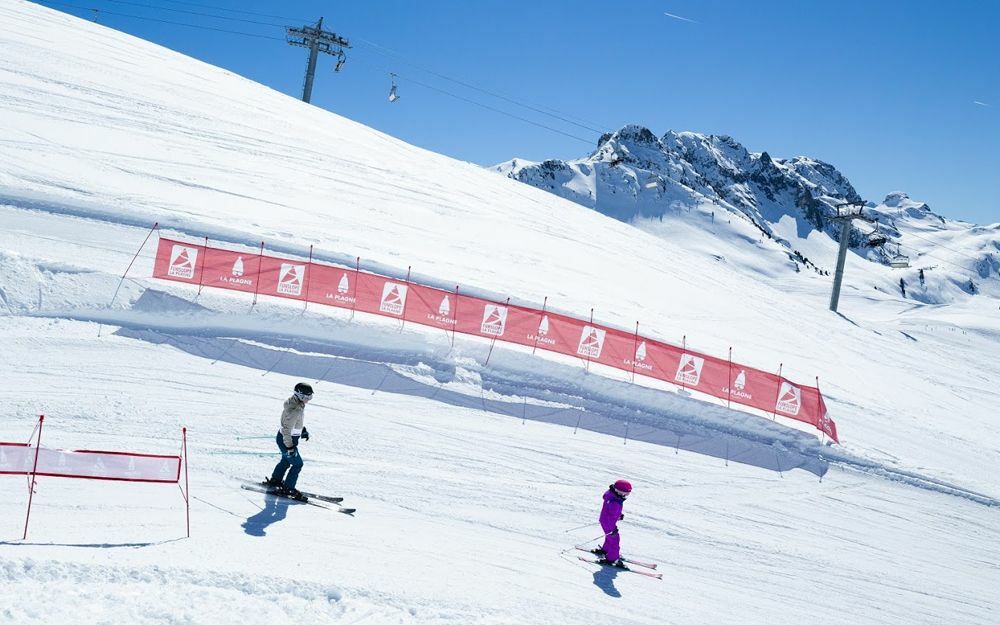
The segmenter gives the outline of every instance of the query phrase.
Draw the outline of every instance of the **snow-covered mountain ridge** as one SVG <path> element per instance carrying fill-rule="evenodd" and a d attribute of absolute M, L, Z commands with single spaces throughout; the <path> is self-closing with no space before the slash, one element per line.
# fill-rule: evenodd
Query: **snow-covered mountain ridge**
<path fill-rule="evenodd" d="M 830 279 L 789 260 L 786 251 L 741 217 L 709 221 L 714 205 L 631 226 L 552 194 L 412 145 L 205 63 L 84 19 L 19 0 L 0 0 L 0 440 L 25 442 L 44 413 L 44 447 L 173 454 L 184 425 L 190 457 L 191 537 L 186 539 L 184 501 L 172 485 L 38 477 L 27 540 L 22 540 L 28 494 L 23 475 L 0 476 L 0 622 L 12 625 L 362 623 L 512 625 L 714 623 L 765 624 L 996 625 L 1000 582 L 999 423 L 995 417 L 1000 373 L 1000 320 L 990 296 L 959 298 L 950 306 L 927 306 L 893 292 L 888 268 L 850 255 L 839 316 L 826 311 Z M 471 291 L 593 318 L 716 354 L 808 381 L 817 375 L 843 444 L 829 445 L 768 415 L 751 414 L 689 397 L 681 387 L 645 388 L 625 375 L 609 376 L 577 358 L 548 359 L 513 346 L 343 309 L 153 279 L 154 221 L 164 235 L 259 254 L 262 241 L 277 256 L 365 269 Z M 282 402 L 300 380 L 317 390 L 307 410 L 301 489 L 346 497 L 355 518 L 241 490 L 238 479 L 261 479 L 274 467 Z M 619 525 L 624 554 L 660 564 L 661 581 L 577 560 L 574 544 L 597 544 L 601 492 L 622 476 L 636 486 Z M 804 256 L 819 259 L 836 247 L 815 232 L 802 241 Z M 830 465 L 821 479 L 786 462 L 794 455 Z M 926 289 L 947 296 L 932 269 Z"/>
<path fill-rule="evenodd" d="M 805 241 L 815 231 L 839 241 L 840 225 L 832 220 L 839 204 L 862 200 L 847 178 L 831 164 L 801 155 L 790 159 L 773 158 L 766 152 L 751 152 L 731 136 L 668 131 L 660 138 L 643 126 L 629 125 L 601 137 L 596 150 L 586 157 L 570 161 L 552 160 L 533 162 L 516 158 L 489 168 L 508 177 L 548 191 L 625 222 L 677 218 L 679 214 L 693 210 L 710 213 L 712 221 L 743 219 L 786 253 L 789 260 L 811 268 L 824 275 L 832 269 L 833 261 L 825 255 L 807 253 L 816 246 Z M 866 214 L 879 224 L 855 222 L 851 230 L 851 248 L 856 254 L 887 266 L 903 257 L 911 258 L 914 271 L 943 267 L 953 288 L 942 299 L 933 294 L 923 297 L 927 301 L 946 301 L 960 293 L 1000 292 L 1000 223 L 985 227 L 945 218 L 900 192 L 892 192 L 880 203 L 868 202 Z"/>

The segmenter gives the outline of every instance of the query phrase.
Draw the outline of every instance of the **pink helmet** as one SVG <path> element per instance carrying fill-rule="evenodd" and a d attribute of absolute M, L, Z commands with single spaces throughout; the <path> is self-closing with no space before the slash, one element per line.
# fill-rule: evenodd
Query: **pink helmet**
<path fill-rule="evenodd" d="M 616 491 L 623 493 L 630 493 L 632 490 L 632 485 L 627 480 L 621 479 L 614 482 L 613 487 Z"/>

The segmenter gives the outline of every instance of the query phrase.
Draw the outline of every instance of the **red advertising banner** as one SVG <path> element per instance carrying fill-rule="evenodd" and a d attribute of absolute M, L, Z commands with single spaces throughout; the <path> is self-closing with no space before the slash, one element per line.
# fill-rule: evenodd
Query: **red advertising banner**
<path fill-rule="evenodd" d="M 72 451 L 43 448 L 37 449 L 37 467 L 35 469 L 36 447 L 13 443 L 0 443 L 0 474 L 33 474 L 43 476 L 126 481 L 176 483 L 180 479 L 181 459 L 179 455 L 153 455 L 118 452 L 79 450 Z"/>
<path fill-rule="evenodd" d="M 307 295 L 306 299 L 310 302 L 343 308 L 354 309 L 357 301 L 356 293 L 357 279 L 357 271 L 333 267 L 311 263 L 308 267 Z"/>
<path fill-rule="evenodd" d="M 674 346 L 640 335 L 564 315 L 460 294 L 459 289 L 449 291 L 356 270 L 216 248 L 161 238 L 154 266 L 154 277 L 188 283 L 306 301 L 385 316 L 455 332 L 541 349 L 661 380 L 733 403 L 750 407 L 813 425 L 838 443 L 836 425 L 828 416 L 819 388 L 795 384 L 775 374 Z"/>

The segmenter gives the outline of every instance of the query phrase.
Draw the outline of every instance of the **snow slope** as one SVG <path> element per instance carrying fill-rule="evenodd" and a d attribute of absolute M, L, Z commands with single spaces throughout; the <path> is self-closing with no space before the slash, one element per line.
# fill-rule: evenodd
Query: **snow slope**
<path fill-rule="evenodd" d="M 933 307 L 846 286 L 840 317 L 826 311 L 828 280 L 817 274 L 787 283 L 732 270 L 733 258 L 693 254 L 678 244 L 716 246 L 683 220 L 665 221 L 655 236 L 533 188 L 404 143 L 192 59 L 27 2 L 0 3 L 0 379 L 0 440 L 25 440 L 38 413 L 45 413 L 46 446 L 174 453 L 186 424 L 191 448 L 192 538 L 183 540 L 183 503 L 172 487 L 39 479 L 28 541 L 19 540 L 26 496 L 21 478 L 0 478 L 0 616 L 11 623 L 271 623 L 278 619 L 384 623 L 788 622 L 995 623 L 1000 549 L 996 480 L 1000 431 L 994 414 L 999 328 L 994 300 L 984 297 Z M 549 306 L 626 327 L 639 323 L 652 334 L 721 355 L 732 344 L 736 359 L 764 368 L 782 362 L 790 379 L 820 378 L 845 445 L 831 448 L 788 426 L 691 399 L 629 386 L 627 381 L 498 345 L 486 367 L 487 344 L 386 322 L 264 298 L 252 309 L 248 297 L 152 281 L 150 247 L 145 248 L 111 306 L 115 285 L 154 221 L 170 236 L 205 237 L 250 249 L 265 239 L 271 251 L 352 263 L 402 276 L 410 265 L 420 280 Z M 273 466 L 277 406 L 298 379 L 317 380 L 301 487 L 343 495 L 360 510 L 355 518 L 240 491 L 234 478 L 261 476 Z M 592 521 L 606 483 L 623 475 L 637 484 L 622 524 L 625 551 L 663 563 L 664 582 L 582 564 L 565 548 L 596 536 Z M 833 464 L 821 482 L 807 471 L 783 472 L 641 439 L 680 426 L 709 444 L 731 439 Z M 612 429 L 631 412 L 642 417 L 627 441 Z M 747 252 L 737 260 L 765 277 L 769 265 Z"/>

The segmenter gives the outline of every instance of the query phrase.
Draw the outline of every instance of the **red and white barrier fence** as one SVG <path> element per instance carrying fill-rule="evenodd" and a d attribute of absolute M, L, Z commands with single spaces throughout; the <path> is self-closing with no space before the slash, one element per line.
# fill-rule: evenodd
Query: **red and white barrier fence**
<path fill-rule="evenodd" d="M 32 437 L 36 443 L 22 443 L 0 442 L 0 475 L 26 475 L 29 479 L 29 499 L 24 532 L 26 537 L 37 476 L 119 481 L 180 484 L 182 464 L 184 469 L 185 485 L 181 490 L 186 505 L 187 535 L 190 536 L 190 510 L 187 482 L 186 428 L 182 428 L 181 454 L 169 455 L 90 450 L 66 450 L 43 448 L 40 444 L 44 416 L 40 416 Z"/>
<path fill-rule="evenodd" d="M 720 359 L 640 335 L 637 322 L 635 333 L 625 331 L 590 321 L 545 311 L 463 295 L 458 287 L 450 291 L 353 269 L 265 255 L 263 242 L 256 253 L 238 252 L 193 243 L 160 238 L 152 276 L 204 287 L 208 286 L 262 295 L 286 298 L 390 317 L 455 332 L 532 347 L 575 357 L 663 381 L 718 398 L 810 424 L 838 443 L 836 425 L 829 417 L 819 388 L 794 383 L 781 376 L 781 367 L 775 374 L 734 362 L 730 359 Z"/>

